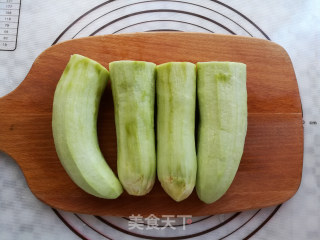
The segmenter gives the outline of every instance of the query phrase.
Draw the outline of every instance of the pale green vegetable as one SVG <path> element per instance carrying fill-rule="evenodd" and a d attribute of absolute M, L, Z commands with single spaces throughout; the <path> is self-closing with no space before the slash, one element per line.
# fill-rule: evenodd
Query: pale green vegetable
<path fill-rule="evenodd" d="M 107 164 L 99 148 L 97 134 L 97 118 L 100 99 L 108 80 L 109 74 L 107 70 L 100 64 L 88 58 L 76 54 L 71 56 L 70 60 L 63 73 L 58 83 L 54 96 L 52 119 L 52 127 L 55 146 L 59 158 L 63 166 L 73 181 L 81 188 L 88 193 L 101 198 L 113 199 L 118 197 L 122 192 L 122 187 L 119 181 Z"/>
<path fill-rule="evenodd" d="M 196 190 L 199 197 L 204 203 L 211 203 L 217 200 L 227 191 L 233 180 L 237 171 L 242 156 L 246 134 L 247 126 L 247 102 L 246 79 L 246 65 L 241 63 L 225 62 L 203 62 L 197 64 L 197 92 L 198 96 L 200 117 L 199 121 L 197 153 L 198 161 L 198 166 Z"/>
<path fill-rule="evenodd" d="M 196 93 L 196 67 L 194 64 L 185 62 L 182 63 L 176 62 L 167 63 L 157 66 L 156 95 L 157 93 L 157 171 L 159 180 L 164 190 L 176 201 L 181 201 L 188 197 L 192 192 L 194 188 L 196 179 L 197 165 L 195 142 L 195 115 Z"/>
<path fill-rule="evenodd" d="M 109 64 L 112 89 L 115 111 L 115 118 L 117 137 L 117 143 L 118 173 L 120 181 L 127 192 L 131 195 L 141 196 L 147 194 L 152 188 L 155 182 L 156 164 L 155 144 L 154 121 L 155 82 L 155 69 L 156 65 L 154 63 L 138 61 L 116 61 Z"/>

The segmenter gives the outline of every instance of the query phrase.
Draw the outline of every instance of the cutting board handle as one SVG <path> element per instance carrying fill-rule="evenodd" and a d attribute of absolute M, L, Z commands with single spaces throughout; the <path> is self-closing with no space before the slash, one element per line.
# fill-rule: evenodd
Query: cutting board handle
<path fill-rule="evenodd" d="M 14 127 L 14 123 L 10 120 L 10 113 L 11 111 L 8 105 L 8 95 L 5 96 L 0 98 L 0 150 L 6 152 L 7 147 L 9 142 L 11 142 L 10 137 L 11 139 L 11 135 L 10 132 L 13 131 Z"/>
<path fill-rule="evenodd" d="M 26 137 L 25 139 L 26 134 L 31 135 L 37 131 L 30 131 L 30 124 L 40 121 L 40 125 L 44 115 L 51 114 L 52 109 L 52 105 L 47 103 L 48 98 L 51 104 L 53 100 L 53 96 L 54 88 L 51 88 L 51 84 L 56 85 L 56 79 L 49 79 L 43 84 L 37 84 L 36 80 L 38 77 L 40 72 L 47 72 L 37 64 L 39 61 L 46 62 L 46 58 L 41 60 L 42 56 L 45 55 L 48 50 L 55 47 L 51 47 L 40 54 L 35 60 L 31 68 L 26 77 L 17 88 L 6 95 L 0 98 L 0 151 L 6 152 L 8 154 L 18 151 L 20 147 L 27 145 Z M 41 98 L 36 99 L 36 96 L 41 96 Z M 42 94 L 42 92 L 48 92 L 48 94 Z M 38 112 L 35 116 L 33 112 Z M 48 91 L 48 88 L 52 91 Z"/>
<path fill-rule="evenodd" d="M 9 150 L 10 146 L 13 147 L 18 144 L 19 140 L 19 135 L 17 129 L 17 119 L 23 119 L 23 117 L 20 113 L 21 107 L 18 105 L 22 102 L 17 98 L 18 90 L 22 84 L 20 84 L 17 89 L 4 96 L 0 98 L 0 150 L 9 154 Z"/>

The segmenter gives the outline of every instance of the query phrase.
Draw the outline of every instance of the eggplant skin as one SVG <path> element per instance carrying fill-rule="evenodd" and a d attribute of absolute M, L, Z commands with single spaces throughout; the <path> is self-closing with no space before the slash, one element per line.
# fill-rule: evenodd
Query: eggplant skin
<path fill-rule="evenodd" d="M 154 63 L 139 61 L 116 61 L 109 64 L 111 84 L 114 103 L 117 140 L 117 162 L 119 178 L 124 188 L 130 195 L 141 196 L 146 194 L 151 191 L 155 181 L 156 169 L 155 137 L 154 126 L 155 79 L 155 69 L 156 65 Z"/>
<path fill-rule="evenodd" d="M 196 94 L 196 66 L 188 62 L 171 62 L 157 66 L 156 92 L 157 98 L 157 168 L 158 178 L 163 188 L 171 198 L 178 202 L 187 198 L 192 192 L 195 185 L 197 169 L 197 164 L 195 140 L 195 116 Z"/>
<path fill-rule="evenodd" d="M 70 59 L 57 85 L 54 96 L 52 118 L 52 129 L 56 151 L 62 165 L 74 183 L 86 192 L 100 198 L 113 199 L 117 198 L 122 192 L 122 187 L 119 181 L 104 159 L 99 147 L 97 133 L 97 118 L 100 100 L 107 83 L 109 76 L 108 70 L 98 63 L 90 59 L 74 53 Z"/>
<path fill-rule="evenodd" d="M 197 92 L 199 107 L 199 114 L 198 139 L 197 149 L 198 165 L 196 189 L 199 199 L 208 204 L 213 203 L 223 196 L 230 186 L 235 176 L 239 166 L 243 152 L 247 128 L 247 101 L 246 78 L 246 65 L 242 63 L 228 62 L 202 62 L 197 64 Z"/>

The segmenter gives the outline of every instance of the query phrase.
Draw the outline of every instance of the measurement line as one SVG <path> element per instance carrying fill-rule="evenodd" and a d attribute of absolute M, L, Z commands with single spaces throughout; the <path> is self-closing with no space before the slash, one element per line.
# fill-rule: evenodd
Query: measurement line
<path fill-rule="evenodd" d="M 0 51 L 13 51 L 16 49 L 17 43 L 18 32 L 21 7 L 21 0 L 12 2 L 12 0 L 11 1 L 7 0 L 0 0 L 0 34 L 0 38 L 1 38 L 0 42 L 1 46 L 0 47 Z M 14 42 L 12 40 L 15 38 Z"/>

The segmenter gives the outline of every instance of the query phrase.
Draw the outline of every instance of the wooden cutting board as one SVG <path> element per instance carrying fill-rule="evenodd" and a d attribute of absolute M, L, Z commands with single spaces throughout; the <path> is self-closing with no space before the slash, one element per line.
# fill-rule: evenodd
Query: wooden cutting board
<path fill-rule="evenodd" d="M 21 167 L 31 191 L 42 201 L 55 208 L 79 213 L 127 216 L 133 214 L 140 214 L 146 216 L 152 213 L 157 215 L 166 214 L 176 214 L 207 215 L 265 207 L 281 203 L 292 197 L 298 189 L 301 179 L 303 156 L 303 134 L 302 113 L 299 93 L 294 71 L 289 56 L 282 47 L 272 42 L 260 39 L 236 36 L 196 33 L 175 33 L 159 32 L 97 36 L 67 41 L 53 46 L 44 51 L 35 61 L 26 78 L 17 89 L 0 99 L 0 149 L 12 156 Z M 52 133 L 51 123 L 53 98 L 56 85 L 70 57 L 74 52 L 96 60 L 108 68 L 109 62 L 119 60 L 135 60 L 150 61 L 158 64 L 171 61 L 187 61 L 195 63 L 202 61 L 233 61 L 247 63 L 248 117 L 248 129 L 244 152 L 238 172 L 231 186 L 225 195 L 215 203 L 208 205 L 198 200 L 195 190 L 189 198 L 179 203 L 174 202 L 162 189 L 158 181 L 151 192 L 143 197 L 133 197 L 125 193 L 115 200 L 99 199 L 84 192 L 73 183 L 64 170 L 56 154 Z M 111 89 L 109 84 L 101 101 L 98 123 L 98 132 L 101 149 L 109 165 L 116 173 L 116 137 Z"/>

